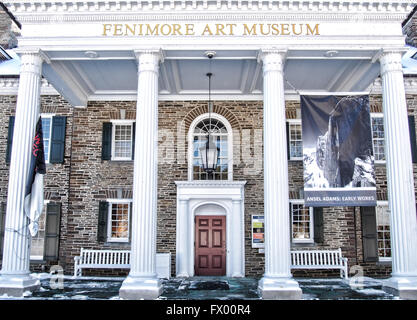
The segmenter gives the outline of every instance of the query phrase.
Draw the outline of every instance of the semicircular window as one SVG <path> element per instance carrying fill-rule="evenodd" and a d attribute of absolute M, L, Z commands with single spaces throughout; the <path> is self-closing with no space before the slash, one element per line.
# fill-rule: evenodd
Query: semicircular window
<path fill-rule="evenodd" d="M 206 118 L 200 121 L 191 129 L 193 133 L 192 138 L 192 180 L 228 180 L 229 167 L 229 150 L 228 152 L 229 133 L 224 123 L 218 119 L 211 117 L 212 119 Z M 207 132 L 210 132 L 211 137 L 216 144 L 220 151 L 219 157 L 216 170 L 211 174 L 206 173 L 201 166 L 200 148 L 204 146 L 207 140 Z"/>

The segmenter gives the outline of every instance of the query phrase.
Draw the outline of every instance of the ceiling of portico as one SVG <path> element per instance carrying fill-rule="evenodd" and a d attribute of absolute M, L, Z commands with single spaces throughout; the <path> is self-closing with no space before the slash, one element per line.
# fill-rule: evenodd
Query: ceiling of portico
<path fill-rule="evenodd" d="M 47 59 L 42 68 L 44 77 L 74 106 L 85 106 L 89 100 L 135 100 L 137 88 L 137 65 L 134 49 L 161 47 L 165 60 L 160 64 L 159 95 L 160 100 L 176 100 L 207 99 L 209 62 L 205 54 L 205 50 L 215 50 L 217 54 L 210 64 L 213 75 L 212 90 L 214 99 L 262 99 L 262 62 L 258 62 L 259 48 L 276 46 L 288 49 L 285 64 L 285 89 L 287 94 L 297 94 L 301 92 L 365 92 L 379 74 L 378 52 L 382 49 L 401 49 L 404 45 L 401 23 L 415 5 L 415 0 L 318 1 L 314 0 L 252 1 L 225 0 L 167 1 L 141 1 L 137 0 L 115 1 L 94 0 L 88 1 L 9 0 L 3 2 L 22 24 L 22 32 L 19 41 L 19 50 L 41 49 Z M 122 24 L 130 25 L 140 23 L 181 25 L 192 24 L 195 28 L 195 33 L 186 34 L 184 29 L 174 36 L 160 34 L 147 37 L 138 34 L 120 37 L 115 28 L 109 35 L 105 26 Z M 288 36 L 288 30 L 282 29 L 280 34 L 263 36 L 240 30 L 246 25 L 283 23 L 282 27 L 295 23 L 316 26 L 320 25 L 320 32 L 302 34 L 295 32 Z M 208 35 L 204 32 L 206 23 L 217 26 L 217 22 L 229 25 L 237 23 L 236 33 Z"/>
<path fill-rule="evenodd" d="M 160 64 L 159 87 L 160 100 L 204 100 L 208 98 L 208 83 L 207 72 L 212 72 L 212 99 L 262 99 L 262 88 L 263 84 L 262 63 L 258 61 L 258 50 L 217 50 L 216 55 L 210 62 L 203 50 L 166 50 L 164 54 L 164 61 Z M 49 63 L 43 65 L 43 75 L 74 106 L 84 106 L 88 100 L 135 100 L 137 88 L 137 63 L 133 51 L 96 51 L 96 58 L 86 57 L 94 52 L 78 51 L 68 52 L 45 52 L 49 58 Z M 288 50 L 284 69 L 285 79 L 285 88 L 287 93 L 297 93 L 297 91 L 318 92 L 364 92 L 379 74 L 379 64 L 371 61 L 377 52 L 371 50 L 335 52 L 333 57 L 327 57 L 329 51 Z"/>

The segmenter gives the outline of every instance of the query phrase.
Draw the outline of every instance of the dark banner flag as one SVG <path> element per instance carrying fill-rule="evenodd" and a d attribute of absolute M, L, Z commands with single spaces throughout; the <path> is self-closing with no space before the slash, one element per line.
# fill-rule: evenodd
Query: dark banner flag
<path fill-rule="evenodd" d="M 302 129 L 303 135 L 304 192 L 305 206 L 376 206 L 376 188 L 369 103 L 369 96 L 301 96 Z"/>
<path fill-rule="evenodd" d="M 44 151 L 42 127 L 42 121 L 40 116 L 36 126 L 35 137 L 32 146 L 32 153 L 30 163 L 29 176 L 25 192 L 25 204 L 24 206 L 26 215 L 29 219 L 29 230 L 32 236 L 36 235 L 39 228 L 38 221 L 43 209 L 44 199 L 44 194 L 43 177 L 46 172 L 46 168 L 44 156 Z"/>

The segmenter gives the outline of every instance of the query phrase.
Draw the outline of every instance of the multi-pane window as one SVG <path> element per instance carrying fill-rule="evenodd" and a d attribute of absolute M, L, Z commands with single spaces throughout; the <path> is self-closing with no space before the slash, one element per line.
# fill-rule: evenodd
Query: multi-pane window
<path fill-rule="evenodd" d="M 377 232 L 378 252 L 379 260 L 383 261 L 384 260 L 391 260 L 391 252 L 390 229 L 390 217 L 389 210 L 387 205 L 378 205 L 376 208 L 376 214 Z"/>
<path fill-rule="evenodd" d="M 130 209 L 131 205 L 131 201 L 123 201 L 121 202 L 113 202 L 109 203 L 109 216 L 107 237 L 108 241 L 128 242 L 129 237 Z"/>
<path fill-rule="evenodd" d="M 50 144 L 52 127 L 52 115 L 41 115 L 42 123 L 42 131 L 43 137 L 44 151 L 45 163 L 49 163 L 50 148 Z"/>
<path fill-rule="evenodd" d="M 374 158 L 376 162 L 384 162 L 385 160 L 385 153 L 384 132 L 384 128 L 383 119 L 382 115 L 375 115 L 375 114 L 371 116 L 372 138 L 373 144 Z"/>
<path fill-rule="evenodd" d="M 133 128 L 133 122 L 131 121 L 126 122 L 123 121 L 119 122 L 113 122 L 113 137 L 112 160 L 131 160 L 132 158 Z"/>
<path fill-rule="evenodd" d="M 31 239 L 30 258 L 32 260 L 42 260 L 44 256 L 45 235 L 46 213 L 47 208 L 46 203 L 43 208 L 42 214 L 40 216 L 38 222 L 38 226 L 39 228 L 37 234 Z"/>
<path fill-rule="evenodd" d="M 301 242 L 306 243 L 310 243 L 314 242 L 313 229 L 313 215 L 312 208 L 304 206 L 303 201 L 290 201 L 291 219 L 291 237 L 293 243 Z"/>
<path fill-rule="evenodd" d="M 301 160 L 303 155 L 302 131 L 302 129 L 301 120 L 292 120 L 288 121 L 289 131 L 288 133 L 290 160 Z"/>
<path fill-rule="evenodd" d="M 228 180 L 229 176 L 229 147 L 228 143 L 229 139 L 229 134 L 227 129 L 223 122 L 215 118 L 210 119 L 206 118 L 195 125 L 192 137 L 193 140 L 192 145 L 192 180 Z M 210 131 L 210 135 L 219 150 L 219 156 L 216 169 L 213 173 L 209 174 L 204 171 L 202 167 L 201 161 L 200 148 L 206 145 L 208 131 Z"/>

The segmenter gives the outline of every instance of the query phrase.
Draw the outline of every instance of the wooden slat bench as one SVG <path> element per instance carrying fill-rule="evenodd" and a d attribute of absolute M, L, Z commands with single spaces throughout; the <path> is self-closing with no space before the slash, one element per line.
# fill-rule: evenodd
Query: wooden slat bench
<path fill-rule="evenodd" d="M 340 276 L 343 278 L 348 279 L 348 264 L 347 258 L 342 257 L 342 253 L 340 248 L 336 250 L 295 250 L 291 251 L 291 269 L 340 269 Z"/>
<path fill-rule="evenodd" d="M 115 268 L 126 269 L 130 269 L 130 250 L 95 250 L 82 248 L 79 256 L 74 256 L 74 277 L 82 276 L 82 268 L 89 268 L 100 269 L 103 268 L 110 269 Z M 156 253 L 156 273 L 159 278 L 170 278 L 171 270 L 171 253 Z"/>

